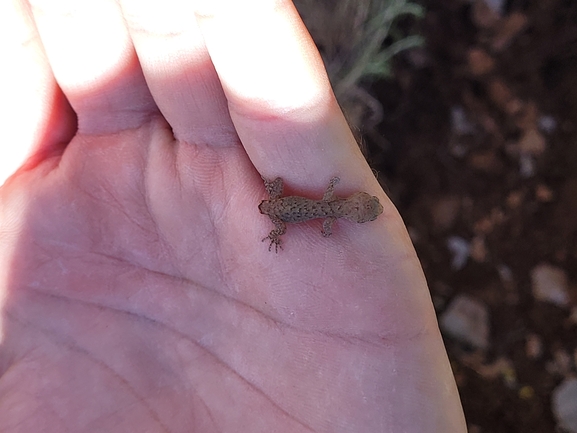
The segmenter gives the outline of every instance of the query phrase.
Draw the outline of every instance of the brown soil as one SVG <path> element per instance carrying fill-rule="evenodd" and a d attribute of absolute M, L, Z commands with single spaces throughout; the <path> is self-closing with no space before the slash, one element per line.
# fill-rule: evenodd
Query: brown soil
<path fill-rule="evenodd" d="M 471 432 L 558 432 L 551 408 L 551 393 L 563 378 L 576 372 L 577 332 L 577 145 L 577 3 L 569 0 L 509 1 L 500 17 L 483 8 L 481 1 L 427 0 L 424 5 L 428 13 L 419 24 L 428 46 L 396 57 L 394 81 L 374 83 L 373 90 L 385 108 L 385 119 L 378 128 L 385 140 L 368 140 L 369 159 L 407 223 L 426 273 L 435 305 L 440 316 L 455 295 L 466 293 L 483 302 L 489 309 L 491 330 L 488 350 L 475 350 L 447 337 L 445 340 Z M 530 271 L 539 263 L 550 263 L 568 271 L 573 309 L 535 300 L 531 292 Z M 462 270 L 452 267 L 447 238 L 456 235 L 474 244 L 471 256 Z M 468 121 L 460 128 L 453 125 L 451 112 L 460 106 Z"/>

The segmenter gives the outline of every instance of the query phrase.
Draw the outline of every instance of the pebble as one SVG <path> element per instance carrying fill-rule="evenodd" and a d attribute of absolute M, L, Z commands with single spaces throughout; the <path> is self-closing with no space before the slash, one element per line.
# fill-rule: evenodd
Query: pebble
<path fill-rule="evenodd" d="M 545 152 L 546 148 L 546 141 L 543 135 L 536 129 L 531 129 L 526 131 L 525 131 L 518 144 L 519 150 L 521 153 L 528 154 L 534 156 L 539 156 Z"/>
<path fill-rule="evenodd" d="M 451 122 L 452 130 L 459 135 L 467 135 L 475 133 L 475 127 L 473 123 L 468 118 L 467 114 L 462 106 L 457 105 L 451 108 Z"/>
<path fill-rule="evenodd" d="M 577 325 L 577 307 L 573 307 L 571 310 L 569 317 L 570 324 Z M 576 359 L 576 366 L 577 364 L 577 357 Z"/>
<path fill-rule="evenodd" d="M 476 26 L 481 29 L 490 29 L 496 26 L 500 23 L 501 19 L 500 14 L 496 12 L 483 0 L 478 0 L 473 2 L 472 13 L 472 20 L 475 25 Z"/>
<path fill-rule="evenodd" d="M 551 202 L 554 198 L 554 194 L 552 190 L 547 186 L 542 184 L 540 184 L 536 186 L 535 191 L 535 196 L 538 202 L 544 203 Z"/>
<path fill-rule="evenodd" d="M 548 115 L 543 115 L 538 119 L 538 123 L 539 129 L 546 133 L 552 134 L 557 128 L 557 123 L 556 119 L 552 116 Z"/>
<path fill-rule="evenodd" d="M 502 16 L 504 11 L 505 11 L 505 1 L 503 0 L 485 0 L 485 2 L 490 9 L 494 12 Z"/>
<path fill-rule="evenodd" d="M 438 199 L 431 207 L 431 215 L 434 226 L 442 230 L 445 230 L 451 227 L 454 223 L 459 214 L 460 208 L 460 200 L 456 197 L 447 196 Z"/>
<path fill-rule="evenodd" d="M 485 304 L 473 298 L 466 295 L 460 295 L 455 297 L 446 310 L 440 317 L 440 327 L 446 334 L 460 341 L 467 343 L 472 346 L 479 349 L 487 349 L 489 341 L 489 315 L 488 310 Z"/>
<path fill-rule="evenodd" d="M 524 14 L 519 12 L 513 12 L 501 21 L 493 40 L 492 47 L 494 51 L 499 52 L 510 46 L 511 42 L 525 30 L 528 25 L 529 21 L 528 17 Z"/>
<path fill-rule="evenodd" d="M 505 265 L 497 265 L 497 270 L 501 279 L 502 282 L 507 285 L 511 285 L 514 281 L 514 276 L 513 272 L 510 267 L 509 267 Z"/>
<path fill-rule="evenodd" d="M 469 257 L 470 253 L 470 246 L 469 242 L 462 238 L 457 236 L 452 236 L 447 239 L 447 247 L 452 254 L 451 267 L 455 270 L 459 270 L 463 268 L 467 261 Z"/>
<path fill-rule="evenodd" d="M 553 391 L 552 402 L 552 411 L 560 426 L 569 432 L 573 433 L 577 433 L 577 378 L 567 378 Z"/>
<path fill-rule="evenodd" d="M 532 292 L 534 297 L 538 300 L 551 303 L 563 307 L 568 306 L 569 302 L 568 287 L 568 279 L 566 271 L 558 267 L 543 263 L 535 267 L 531 272 Z"/>
<path fill-rule="evenodd" d="M 519 170 L 520 174 L 523 178 L 527 178 L 532 177 L 535 173 L 535 163 L 534 159 L 531 155 L 525 154 L 521 154 L 519 157 Z"/>
<path fill-rule="evenodd" d="M 566 350 L 562 349 L 558 349 L 553 352 L 553 361 L 555 364 L 557 370 L 560 374 L 565 375 L 569 374 L 571 370 L 572 366 L 572 358 L 570 354 Z"/>
<path fill-rule="evenodd" d="M 486 244 L 484 236 L 475 236 L 472 240 L 470 244 L 470 256 L 474 261 L 478 263 L 482 263 L 486 261 L 488 253 Z"/>
<path fill-rule="evenodd" d="M 542 339 L 539 335 L 535 334 L 528 334 L 526 337 L 525 348 L 527 357 L 531 359 L 538 359 L 542 356 L 543 352 L 543 343 Z"/>
<path fill-rule="evenodd" d="M 470 49 L 468 53 L 468 64 L 470 72 L 475 76 L 482 76 L 488 74 L 494 70 L 495 66 L 495 60 L 484 50 L 480 48 L 475 47 Z"/>
<path fill-rule="evenodd" d="M 509 115 L 515 115 L 522 111 L 523 103 L 514 94 L 507 83 L 500 79 L 494 77 L 488 84 L 488 88 L 487 88 L 490 99 L 504 112 Z"/>
<path fill-rule="evenodd" d="M 506 200 L 507 206 L 511 209 L 519 209 L 520 207 L 523 203 L 524 196 L 523 192 L 519 191 L 513 191 L 507 196 Z"/>

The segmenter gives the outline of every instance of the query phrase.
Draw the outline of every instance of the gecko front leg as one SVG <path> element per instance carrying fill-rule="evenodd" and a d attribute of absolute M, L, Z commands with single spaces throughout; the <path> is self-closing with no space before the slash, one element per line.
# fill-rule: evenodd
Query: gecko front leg
<path fill-rule="evenodd" d="M 340 178 L 338 177 L 332 177 L 330 181 L 328 186 L 323 196 L 322 200 L 325 201 L 331 201 L 335 199 L 334 193 L 334 189 L 336 185 L 340 182 Z"/>
<path fill-rule="evenodd" d="M 337 198 L 334 194 L 334 189 L 336 185 L 340 182 L 340 177 L 333 177 L 330 181 L 328 186 L 323 196 L 322 201 L 326 201 L 328 202 L 333 201 Z M 323 227 L 321 233 L 324 237 L 329 237 L 332 233 L 332 226 L 334 222 L 335 222 L 337 218 L 333 216 L 328 216 L 323 222 Z"/>
<path fill-rule="evenodd" d="M 275 253 L 278 253 L 278 248 L 282 248 L 280 236 L 282 236 L 286 231 L 286 224 L 279 218 L 274 216 L 270 216 L 271 221 L 274 223 L 275 227 L 269 234 L 268 236 L 262 239 L 263 242 L 269 238 L 270 242 L 268 250 L 270 251 L 273 244 L 275 245 Z"/>
<path fill-rule="evenodd" d="M 273 181 L 269 181 L 265 178 L 261 176 L 264 182 L 265 188 L 270 200 L 274 200 L 275 199 L 280 198 L 283 192 L 284 184 L 283 179 L 279 177 L 275 178 Z"/>

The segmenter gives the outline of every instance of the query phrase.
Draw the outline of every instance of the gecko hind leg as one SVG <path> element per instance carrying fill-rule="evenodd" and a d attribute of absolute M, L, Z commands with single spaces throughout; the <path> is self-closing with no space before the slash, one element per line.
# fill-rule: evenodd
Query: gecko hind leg
<path fill-rule="evenodd" d="M 269 249 L 267 250 L 271 251 L 272 245 L 275 244 L 275 253 L 278 253 L 278 248 L 284 249 L 282 247 L 280 236 L 286 232 L 286 225 L 280 218 L 276 218 L 271 217 L 272 222 L 274 223 L 275 227 L 269 234 L 268 236 L 262 239 L 263 242 L 268 239 L 270 240 Z"/>
<path fill-rule="evenodd" d="M 323 227 L 321 232 L 322 236 L 327 237 L 331 236 L 332 232 L 332 226 L 334 222 L 335 222 L 337 218 L 335 217 L 327 217 L 323 222 Z"/>

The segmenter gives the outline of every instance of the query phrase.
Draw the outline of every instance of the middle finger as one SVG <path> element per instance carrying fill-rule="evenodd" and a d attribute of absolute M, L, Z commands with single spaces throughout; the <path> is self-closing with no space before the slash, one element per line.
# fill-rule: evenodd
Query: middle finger
<path fill-rule="evenodd" d="M 237 137 L 228 111 L 226 98 L 196 22 L 194 11 L 194 2 L 179 0 L 148 1 L 134 0 L 122 0 L 122 7 L 132 39 L 151 93 L 164 116 L 172 127 L 176 138 L 189 143 L 202 144 L 207 143 L 212 145 L 237 143 Z"/>

